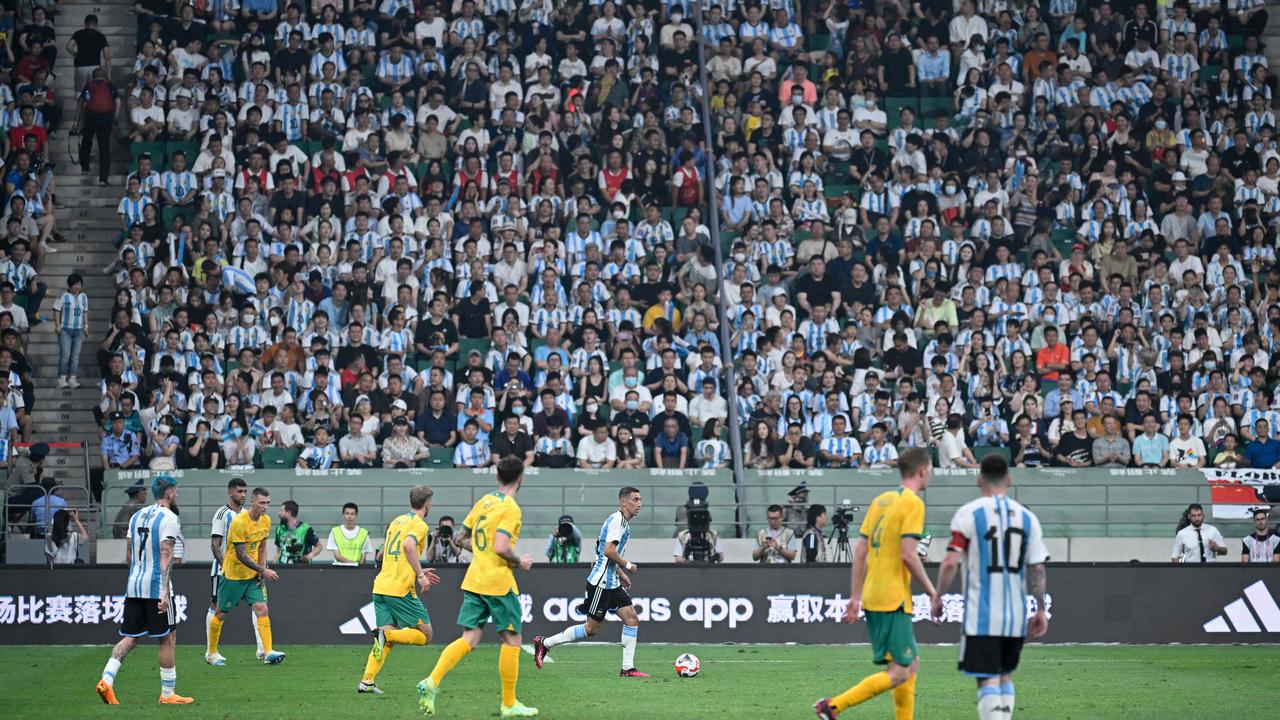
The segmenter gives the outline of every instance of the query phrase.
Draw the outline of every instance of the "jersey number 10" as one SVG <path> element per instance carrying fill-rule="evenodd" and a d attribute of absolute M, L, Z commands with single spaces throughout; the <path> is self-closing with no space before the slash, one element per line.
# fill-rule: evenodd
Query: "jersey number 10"
<path fill-rule="evenodd" d="M 1022 528 L 1010 527 L 1006 528 L 1003 534 L 1003 547 L 1001 547 L 1001 540 L 998 528 L 990 527 L 983 537 L 990 543 L 989 551 L 990 563 L 987 569 L 987 573 L 1020 573 L 1024 565 L 1026 549 L 1025 542 L 1025 532 Z M 1010 562 L 1014 556 L 1012 548 L 1015 534 L 1017 538 L 1017 563 Z"/>

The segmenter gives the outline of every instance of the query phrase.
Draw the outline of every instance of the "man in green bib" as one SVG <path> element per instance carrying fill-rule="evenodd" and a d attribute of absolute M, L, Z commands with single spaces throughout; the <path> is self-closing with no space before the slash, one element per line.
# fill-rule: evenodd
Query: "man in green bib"
<path fill-rule="evenodd" d="M 275 563 L 280 564 L 289 564 L 310 563 L 324 549 L 312 527 L 299 519 L 299 505 L 294 501 L 288 500 L 281 504 L 279 515 L 279 522 L 275 529 L 273 538 L 277 553 Z"/>
<path fill-rule="evenodd" d="M 355 503 L 349 502 L 342 507 L 342 525 L 332 528 L 327 539 L 326 550 L 332 553 L 334 565 L 352 567 L 361 565 L 373 554 L 374 550 L 368 531 L 357 524 L 359 510 Z"/>

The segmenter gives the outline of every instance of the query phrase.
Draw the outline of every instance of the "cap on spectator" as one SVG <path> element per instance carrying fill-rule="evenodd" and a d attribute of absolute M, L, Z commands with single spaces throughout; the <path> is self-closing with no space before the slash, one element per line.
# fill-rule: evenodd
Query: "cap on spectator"
<path fill-rule="evenodd" d="M 187 98 L 189 99 L 193 97 L 191 91 L 185 88 L 179 87 L 174 93 L 175 99 L 180 98 Z"/>
<path fill-rule="evenodd" d="M 574 521 L 572 516 L 567 514 L 561 515 L 558 520 L 558 523 L 564 523 L 566 522 L 573 523 Z"/>
<path fill-rule="evenodd" d="M 39 442 L 30 446 L 29 454 L 32 458 L 39 459 L 47 456 L 50 452 L 50 448 L 48 444 L 43 442 Z M 119 413 L 114 413 L 122 418 L 123 418 L 123 415 Z"/>
<path fill-rule="evenodd" d="M 1172 178 L 1172 182 L 1187 182 L 1187 177 L 1184 172 L 1178 171 L 1173 174 Z"/>
<path fill-rule="evenodd" d="M 141 479 L 125 490 L 126 495 L 131 498 L 135 497 L 139 494 L 146 491 Z"/>
<path fill-rule="evenodd" d="M 124 414 L 118 411 L 111 413 L 110 419 L 111 421 L 120 420 L 124 420 L 125 418 Z M 45 449 L 47 455 L 47 446 L 46 444 Z M 34 452 L 34 446 L 33 449 Z"/>
<path fill-rule="evenodd" d="M 397 426 L 406 426 L 409 424 L 407 418 L 403 417 L 398 417 L 400 418 L 396 418 L 393 424 Z"/>
<path fill-rule="evenodd" d="M 405 401 L 401 399 L 397 399 L 391 403 L 391 408 L 396 409 L 403 410 L 407 410 L 407 405 Z"/>
<path fill-rule="evenodd" d="M 808 495 L 809 489 L 806 482 L 802 482 L 787 493 L 789 497 L 804 494 Z"/>
<path fill-rule="evenodd" d="M 227 175 L 224 169 L 218 168 L 220 169 L 215 169 L 212 173 L 212 177 L 216 179 L 217 178 L 226 178 Z"/>

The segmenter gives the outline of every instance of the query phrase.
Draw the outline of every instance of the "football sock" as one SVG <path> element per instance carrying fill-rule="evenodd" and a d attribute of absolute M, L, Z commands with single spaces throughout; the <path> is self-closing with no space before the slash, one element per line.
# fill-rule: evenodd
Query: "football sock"
<path fill-rule="evenodd" d="M 212 623 L 216 616 L 213 608 L 209 608 L 206 617 L 205 628 L 206 626 L 206 638 L 207 646 L 209 643 L 209 638 L 211 637 Z"/>
<path fill-rule="evenodd" d="M 264 654 L 262 638 L 256 616 L 250 615 L 251 623 L 255 637 L 256 647 L 256 653 L 259 657 Z"/>
<path fill-rule="evenodd" d="M 993 685 L 986 685 L 979 687 L 977 694 L 978 716 L 980 720 L 1004 720 L 1006 716 L 1003 709 L 1003 704 L 999 686 Z"/>
<path fill-rule="evenodd" d="M 441 684 L 444 676 L 450 672 L 462 658 L 466 656 L 472 649 L 469 643 L 463 638 L 459 638 L 444 648 L 430 676 L 437 686 Z"/>
<path fill-rule="evenodd" d="M 576 625 L 570 627 L 555 635 L 543 639 L 544 645 L 548 648 L 585 639 L 587 636 L 585 625 Z"/>
<path fill-rule="evenodd" d="M 912 720 L 914 715 L 916 683 L 917 675 L 911 675 L 904 683 L 893 689 L 892 694 L 895 716 L 895 720 Z"/>
<path fill-rule="evenodd" d="M 418 646 L 425 645 L 427 640 L 424 634 L 416 628 L 406 628 L 390 630 L 384 632 L 385 639 L 390 643 L 405 645 L 414 645 Z"/>
<path fill-rule="evenodd" d="M 162 697 L 169 697 L 173 695 L 176 683 L 176 667 L 167 668 L 161 667 L 160 673 L 162 689 L 161 693 Z"/>
<path fill-rule="evenodd" d="M 501 683 L 502 707 L 510 707 L 516 703 L 516 688 L 519 672 L 519 659 L 521 647 L 504 643 L 501 648 L 498 665 Z"/>
<path fill-rule="evenodd" d="M 263 652 L 268 653 L 272 652 L 272 632 L 269 617 L 264 615 L 256 618 L 256 626 L 261 637 Z"/>
<path fill-rule="evenodd" d="M 833 709 L 838 712 L 866 701 L 891 689 L 892 682 L 887 672 L 879 672 L 864 678 L 861 682 L 839 695 L 831 699 L 830 703 Z"/>
<path fill-rule="evenodd" d="M 362 678 L 362 682 L 368 684 L 373 684 L 378 674 L 387 660 L 393 645 L 387 643 L 383 648 L 380 659 L 375 659 L 373 651 L 370 651 Z"/>
<path fill-rule="evenodd" d="M 1012 718 L 1014 713 L 1015 705 L 1015 691 L 1013 682 L 1009 682 L 1000 684 L 1000 692 L 1002 700 L 1002 705 L 1006 706 L 1006 718 Z"/>
<path fill-rule="evenodd" d="M 121 661 L 111 657 L 106 664 L 102 673 L 101 680 L 109 686 L 113 686 L 114 679 L 121 666 Z"/>
<path fill-rule="evenodd" d="M 623 650 L 622 665 L 623 670 L 635 668 L 634 661 L 634 657 L 636 648 L 638 628 L 637 626 L 624 626 L 622 629 L 621 642 Z"/>
<path fill-rule="evenodd" d="M 218 646 L 224 621 L 215 616 L 209 619 L 209 624 L 207 651 L 210 655 L 218 653 Z"/>

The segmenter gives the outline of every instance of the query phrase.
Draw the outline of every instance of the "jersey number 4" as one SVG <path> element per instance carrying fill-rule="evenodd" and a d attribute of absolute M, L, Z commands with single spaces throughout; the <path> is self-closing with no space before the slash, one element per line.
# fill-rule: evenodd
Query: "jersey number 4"
<path fill-rule="evenodd" d="M 1026 549 L 1025 542 L 1025 532 L 1022 528 L 1009 527 L 1004 530 L 1002 548 L 1000 533 L 996 527 L 990 527 L 984 536 L 989 543 L 990 564 L 987 569 L 987 573 L 1020 573 L 1024 565 Z M 1014 556 L 1013 549 L 1014 536 L 1017 536 L 1017 563 L 1010 562 Z"/>

